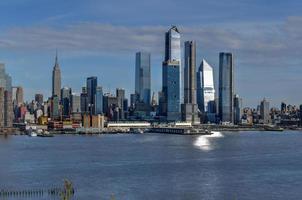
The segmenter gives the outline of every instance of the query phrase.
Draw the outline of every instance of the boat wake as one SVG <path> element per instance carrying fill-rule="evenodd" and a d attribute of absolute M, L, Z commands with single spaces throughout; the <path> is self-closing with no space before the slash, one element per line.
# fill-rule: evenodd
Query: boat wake
<path fill-rule="evenodd" d="M 214 131 L 213 130 L 211 135 L 206 135 L 206 137 L 211 138 L 217 138 L 224 137 L 224 135 L 220 132 Z"/>
<path fill-rule="evenodd" d="M 216 138 L 222 138 L 225 136 L 220 132 L 211 132 L 214 134 L 208 135 L 204 135 L 200 136 L 194 141 L 193 145 L 198 148 L 204 151 L 209 151 L 213 150 L 215 146 L 213 145 L 212 140 Z"/>

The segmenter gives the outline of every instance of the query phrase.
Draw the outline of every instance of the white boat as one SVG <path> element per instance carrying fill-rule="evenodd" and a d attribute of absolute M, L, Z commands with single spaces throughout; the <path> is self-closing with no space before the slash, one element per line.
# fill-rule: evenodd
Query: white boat
<path fill-rule="evenodd" d="M 32 132 L 31 134 L 30 132 L 30 137 L 37 137 L 37 133 L 36 132 Z"/>

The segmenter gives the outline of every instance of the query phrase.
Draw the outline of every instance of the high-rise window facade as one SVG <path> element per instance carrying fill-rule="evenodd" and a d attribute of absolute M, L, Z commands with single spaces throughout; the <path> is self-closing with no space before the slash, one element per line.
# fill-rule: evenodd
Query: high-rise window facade
<path fill-rule="evenodd" d="M 80 113 L 81 111 L 81 99 L 80 95 L 73 93 L 71 97 L 71 113 Z"/>
<path fill-rule="evenodd" d="M 222 122 L 226 122 L 233 123 L 234 121 L 234 105 L 233 101 L 234 93 L 234 77 L 233 72 L 234 74 L 233 67 L 233 54 L 231 53 L 226 53 L 222 52 L 224 53 L 220 53 L 219 60 L 219 113 L 220 121 Z"/>
<path fill-rule="evenodd" d="M 185 46 L 184 69 L 184 103 L 187 103 L 196 104 L 196 45 L 195 41 L 187 41 L 185 42 Z"/>
<path fill-rule="evenodd" d="M 150 53 L 144 52 L 139 52 L 137 53 L 136 54 L 136 61 L 135 80 L 135 92 L 138 96 L 139 97 L 139 101 L 144 103 L 148 105 L 150 105 L 151 97 L 151 61 L 150 57 L 151 57 Z"/>
<path fill-rule="evenodd" d="M 173 26 L 165 35 L 165 60 L 163 63 L 162 89 L 163 94 L 161 107 L 163 108 L 162 114 L 166 116 L 168 121 L 175 121 L 180 120 L 180 86 L 181 81 L 180 77 L 181 71 L 180 64 L 181 60 L 180 37 L 180 33 L 177 28 L 178 27 Z"/>
<path fill-rule="evenodd" d="M 69 117 L 70 113 L 71 103 L 71 95 L 72 93 L 71 88 L 67 87 L 63 87 L 61 90 L 61 101 L 62 109 L 62 113 L 65 118 Z"/>
<path fill-rule="evenodd" d="M 102 87 L 98 86 L 96 89 L 95 100 L 95 112 L 96 116 L 98 114 L 102 114 L 103 112 L 103 91 Z"/>
<path fill-rule="evenodd" d="M 185 45 L 184 60 L 184 102 L 181 106 L 181 110 L 182 118 L 183 121 L 191 122 L 195 124 L 200 122 L 200 120 L 198 116 L 198 109 L 196 97 L 196 45 L 195 41 L 186 41 L 184 47 Z"/>
<path fill-rule="evenodd" d="M 95 99 L 97 84 L 97 77 L 88 77 L 87 79 L 87 83 L 86 88 L 87 88 L 88 104 L 88 109 L 91 114 L 94 114 L 95 108 L 94 110 L 95 104 Z"/>
<path fill-rule="evenodd" d="M 214 78 L 213 72 L 213 68 L 203 59 L 198 70 L 197 75 L 197 99 L 198 107 L 201 112 L 209 112 L 208 103 L 215 100 Z"/>

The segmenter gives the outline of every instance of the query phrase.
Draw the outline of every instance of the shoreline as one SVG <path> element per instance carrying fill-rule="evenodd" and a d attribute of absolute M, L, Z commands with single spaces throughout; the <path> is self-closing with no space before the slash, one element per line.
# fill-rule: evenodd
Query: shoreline
<path fill-rule="evenodd" d="M 151 129 L 149 128 L 143 128 L 139 129 L 146 131 L 141 133 L 127 131 L 120 129 L 110 129 L 104 130 L 100 132 L 87 132 L 63 131 L 50 131 L 50 134 L 54 136 L 59 135 L 107 135 L 126 134 L 124 135 L 131 134 L 144 134 L 153 133 L 157 134 L 176 135 L 210 135 L 209 133 L 201 132 L 183 133 L 161 132 L 151 131 L 147 131 Z M 271 128 L 273 129 L 267 129 L 264 127 L 210 127 L 212 128 L 208 127 L 207 128 L 203 127 L 201 130 L 205 131 L 205 130 L 213 132 L 213 131 L 224 132 L 252 132 L 256 131 L 261 132 L 280 132 L 280 133 L 284 131 L 302 131 L 302 129 L 300 128 L 287 128 L 277 129 Z M 28 134 L 19 130 L 14 129 L 14 131 L 10 132 L 0 132 L 0 136 L 21 135 L 19 136 L 23 135 L 28 136 Z M 166 127 L 166 129 L 183 129 L 185 130 L 189 128 L 185 127 L 187 128 L 174 128 Z M 192 128 L 194 129 L 192 130 L 198 130 L 196 129 Z"/>

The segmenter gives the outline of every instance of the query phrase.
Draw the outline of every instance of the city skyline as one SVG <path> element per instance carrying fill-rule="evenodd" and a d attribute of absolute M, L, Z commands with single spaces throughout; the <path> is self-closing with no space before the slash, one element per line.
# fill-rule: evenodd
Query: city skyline
<path fill-rule="evenodd" d="M 116 88 L 116 95 L 109 93 L 104 94 L 102 86 L 98 84 L 98 77 L 92 76 L 86 78 L 86 86 L 82 86 L 82 93 L 78 95 L 74 93 L 72 88 L 65 86 L 61 88 L 61 76 L 57 52 L 56 50 L 55 62 L 52 75 L 52 96 L 45 102 L 41 104 L 43 98 L 43 94 L 36 94 L 34 102 L 22 104 L 24 93 L 22 87 L 11 86 L 11 77 L 5 73 L 5 66 L 2 64 L 1 82 L 4 89 L 2 105 L 5 108 L 4 117 L 10 125 L 10 117 L 12 112 L 10 110 L 11 104 L 14 109 L 15 120 L 23 119 L 30 120 L 36 118 L 41 124 L 41 115 L 48 116 L 53 120 L 49 123 L 57 123 L 57 121 L 72 120 L 77 123 L 82 116 L 95 116 L 100 115 L 108 117 L 109 121 L 144 119 L 148 120 L 153 119 L 164 121 L 179 121 L 188 122 L 196 125 L 209 122 L 227 124 L 232 124 L 251 123 L 250 116 L 257 111 L 249 108 L 242 109 L 242 99 L 240 95 L 236 94 L 234 82 L 234 55 L 230 52 L 220 52 L 219 57 L 219 76 L 218 99 L 214 98 L 213 71 L 212 67 L 203 59 L 197 71 L 196 66 L 196 44 L 194 40 L 184 41 L 184 59 L 181 58 L 181 40 L 182 34 L 176 26 L 172 26 L 165 34 L 165 59 L 162 64 L 162 79 L 163 83 L 161 91 L 159 91 L 158 105 L 151 103 L 150 98 L 150 70 L 151 57 L 150 53 L 144 52 L 136 52 L 135 81 L 135 93 L 130 95 L 130 110 L 129 108 L 128 99 L 125 95 L 125 89 L 121 88 Z M 269 103 L 266 107 L 266 118 L 279 109 L 275 109 L 269 110 Z M 255 122 L 260 122 L 270 123 L 270 120 L 266 120 L 261 113 L 263 121 L 259 121 L 256 116 Z M 281 110 L 283 110 L 286 104 L 282 101 Z M 184 64 L 184 71 L 180 69 L 182 61 Z M 87 124 L 93 123 L 88 120 Z M 184 95 L 182 100 L 181 92 Z M 293 110 L 296 112 L 296 106 Z M 26 106 L 29 111 L 26 111 Z M 243 116 L 243 109 L 245 112 Z"/>
<path fill-rule="evenodd" d="M 1 0 L 0 8 L 0 118 L 0 199 L 90 199 L 186 199 L 191 200 L 250 199 L 299 199 L 302 193 L 300 189 L 302 157 L 302 95 L 299 90 L 302 83 L 302 26 L 302 0 L 234 0 L 230 1 L 212 0 L 127 0 L 66 0 Z"/>
<path fill-rule="evenodd" d="M 235 57 L 235 81 L 236 91 L 244 99 L 243 105 L 255 107 L 264 96 L 271 101 L 271 105 L 278 106 L 281 101 L 293 104 L 299 105 L 302 95 L 296 91 L 301 82 L 299 76 L 301 62 L 299 58 L 300 46 L 299 34 L 301 30 L 297 26 L 301 20 L 299 9 L 301 2 L 297 1 L 286 2 L 278 1 L 258 1 L 248 2 L 237 1 L 230 3 L 222 2 L 218 3 L 192 1 L 191 6 L 177 1 L 172 6 L 174 10 L 181 11 L 178 17 L 164 17 L 161 3 L 156 1 L 149 5 L 150 11 L 146 11 L 145 6 L 137 1 L 138 10 L 149 12 L 150 15 L 139 19 L 132 14 L 133 8 L 118 6 L 122 14 L 115 13 L 109 9 L 105 12 L 95 12 L 99 9 L 104 11 L 106 7 L 123 4 L 123 2 L 114 3 L 109 6 L 106 2 L 97 3 L 92 1 L 83 4 L 78 1 L 70 9 L 68 3 L 56 1 L 45 1 L 40 10 L 33 12 L 37 17 L 26 15 L 25 11 L 34 1 L 11 1 L 0 4 L 4 11 L 0 16 L 8 18 L 0 27 L 2 33 L 0 37 L 0 61 L 5 63 L 7 72 L 14 77 L 13 86 L 23 86 L 26 100 L 32 99 L 35 93 L 43 93 L 46 98 L 51 95 L 51 81 L 47 73 L 53 65 L 54 50 L 58 47 L 62 77 L 62 85 L 74 88 L 76 92 L 80 92 L 80 88 L 85 82 L 85 78 L 96 74 L 106 93 L 109 89 L 113 93 L 115 88 L 123 86 L 127 92 L 127 96 L 134 91 L 134 54 L 138 51 L 150 51 L 152 58 L 152 82 L 151 91 L 161 91 L 161 65 L 164 49 L 162 35 L 168 26 L 175 24 L 181 30 L 183 37 L 181 44 L 186 40 L 196 39 L 197 49 L 197 64 L 205 58 L 214 69 L 215 77 L 215 87 L 217 88 L 218 53 L 222 51 L 233 52 Z M 122 78 L 114 82 L 110 78 L 113 73 Z M 201 14 L 196 10 L 202 3 L 205 13 Z M 48 12 L 53 7 L 60 7 L 57 12 Z M 155 10 L 159 12 L 158 17 L 151 13 Z M 235 12 L 234 16 L 227 15 L 233 11 Z M 130 17 L 121 19 L 123 14 Z M 13 12 L 17 7 L 20 12 Z M 171 3 L 167 1 L 162 4 Z"/>

